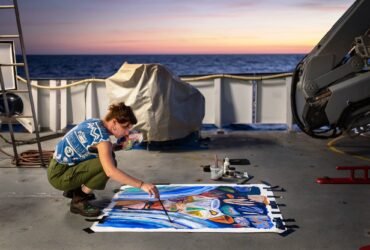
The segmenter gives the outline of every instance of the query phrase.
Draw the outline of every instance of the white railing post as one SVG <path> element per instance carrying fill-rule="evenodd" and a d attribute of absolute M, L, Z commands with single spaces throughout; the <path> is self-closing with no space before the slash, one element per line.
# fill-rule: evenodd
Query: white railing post
<path fill-rule="evenodd" d="M 40 127 L 41 125 L 41 124 L 39 120 L 39 111 L 38 106 L 39 108 L 38 101 L 38 88 L 34 87 L 31 88 L 32 93 L 33 101 L 34 102 L 35 114 L 37 120 L 39 124 Z M 33 85 L 37 85 L 38 83 L 37 81 L 33 80 L 31 82 L 31 86 Z"/>
<path fill-rule="evenodd" d="M 31 89 L 34 105 L 35 110 L 35 114 L 34 114 L 38 123 L 38 130 L 40 131 L 42 126 L 39 118 L 40 117 L 39 112 L 38 97 L 39 93 L 38 88 L 32 87 L 32 83 L 33 84 L 37 85 L 39 83 L 36 81 L 31 81 Z M 33 119 L 32 121 L 33 127 L 32 132 L 35 128 L 35 124 L 33 124 Z"/>
<path fill-rule="evenodd" d="M 50 90 L 49 101 L 49 122 L 50 130 L 54 132 L 55 132 L 58 130 L 59 126 L 59 119 L 58 115 L 59 111 L 58 102 L 58 90 Z M 57 81 L 55 80 L 50 80 L 49 82 L 49 86 L 52 87 L 56 87 L 57 85 Z"/>
<path fill-rule="evenodd" d="M 97 95 L 98 95 L 97 90 L 97 85 L 93 84 L 90 82 L 88 82 L 86 88 L 86 112 L 86 119 L 91 118 L 95 118 L 98 116 L 99 112 L 99 101 Z M 100 104 L 105 103 L 103 102 L 105 101 L 101 100 Z"/>
<path fill-rule="evenodd" d="M 262 81 L 252 80 L 252 122 L 253 124 L 260 123 L 262 118 L 262 107 L 261 109 L 262 103 Z"/>
<path fill-rule="evenodd" d="M 214 81 L 214 117 L 215 119 L 214 124 L 219 128 L 223 127 L 222 126 L 222 116 L 221 112 L 222 98 L 222 78 L 215 78 Z"/>
<path fill-rule="evenodd" d="M 291 87 L 292 77 L 286 77 L 285 80 L 287 94 L 287 98 L 286 109 L 287 107 L 286 114 L 286 123 L 288 127 L 289 130 L 292 130 L 293 128 L 293 119 L 291 107 L 291 101 L 290 97 L 291 93 Z"/>
<path fill-rule="evenodd" d="M 87 84 L 86 88 L 86 92 L 85 109 L 86 109 L 85 112 L 86 116 L 85 119 L 88 119 L 93 117 L 93 110 L 92 106 L 93 102 L 92 89 L 92 84 L 88 83 Z"/>
<path fill-rule="evenodd" d="M 64 130 L 67 126 L 67 122 L 68 116 L 67 112 L 68 110 L 67 93 L 68 89 L 66 88 L 62 88 L 60 91 L 60 130 Z M 67 80 L 61 80 L 60 82 L 60 86 L 66 87 L 67 85 Z"/>

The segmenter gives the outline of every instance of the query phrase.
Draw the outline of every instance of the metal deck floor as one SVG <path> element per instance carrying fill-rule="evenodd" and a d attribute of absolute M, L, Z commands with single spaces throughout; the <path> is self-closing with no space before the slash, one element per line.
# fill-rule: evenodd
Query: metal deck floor
<path fill-rule="evenodd" d="M 213 132 L 202 132 L 202 137 L 210 137 L 207 150 L 175 150 L 166 152 L 138 150 L 116 152 L 120 168 L 137 177 L 153 183 L 216 183 L 210 179 L 210 173 L 203 172 L 200 166 L 212 163 L 214 154 L 222 158 L 226 156 L 232 158 L 247 158 L 252 164 L 247 166 L 236 166 L 239 171 L 245 170 L 253 177 L 248 183 L 260 183 L 264 181 L 283 188 L 287 191 L 274 194 L 284 196 L 277 202 L 286 206 L 280 207 L 283 218 L 296 220 L 286 224 L 298 226 L 294 231 L 284 237 L 280 235 L 268 233 L 251 234 L 215 233 L 101 233 L 87 234 L 83 229 L 91 226 L 93 222 L 87 222 L 84 217 L 69 213 L 69 200 L 63 197 L 61 192 L 52 188 L 47 181 L 45 168 L 0 168 L 0 249 L 136 249 L 264 249 L 330 249 L 341 250 L 358 249 L 363 246 L 370 245 L 370 185 L 320 185 L 315 183 L 315 178 L 324 176 L 337 177 L 346 177 L 349 173 L 336 171 L 335 166 L 369 165 L 368 161 L 357 158 L 347 154 L 337 154 L 327 148 L 327 141 L 313 139 L 301 133 L 279 131 L 281 132 L 253 131 L 233 132 L 217 135 Z M 370 158 L 369 144 L 370 138 L 358 137 L 354 139 L 345 138 L 337 142 L 337 147 L 342 150 Z M 99 200 L 109 202 L 118 183 L 110 181 L 106 190 L 95 192 Z M 58 138 L 42 143 L 44 150 L 52 150 Z M 0 167 L 11 166 L 8 158 L 0 153 Z M 35 149 L 36 145 L 19 146 L 20 152 L 29 149 Z M 13 152 L 10 146 L 1 146 L 8 152 Z"/>

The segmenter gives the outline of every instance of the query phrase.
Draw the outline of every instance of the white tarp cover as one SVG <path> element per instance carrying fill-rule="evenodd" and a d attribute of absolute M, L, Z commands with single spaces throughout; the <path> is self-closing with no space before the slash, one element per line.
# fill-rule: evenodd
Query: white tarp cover
<path fill-rule="evenodd" d="M 146 141 L 165 141 L 183 138 L 191 133 L 200 129 L 205 112 L 205 101 L 203 95 L 194 87 L 187 83 L 182 81 L 162 65 L 156 64 L 132 64 L 124 63 L 118 71 L 112 76 L 106 79 L 106 86 L 109 102 L 114 103 L 124 101 L 126 105 L 131 106 L 137 118 L 138 122 L 134 128 L 142 132 Z"/>

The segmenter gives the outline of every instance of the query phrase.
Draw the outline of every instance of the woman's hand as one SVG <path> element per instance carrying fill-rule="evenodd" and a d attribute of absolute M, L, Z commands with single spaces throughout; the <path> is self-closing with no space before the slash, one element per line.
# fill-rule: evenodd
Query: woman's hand
<path fill-rule="evenodd" d="M 141 187 L 140 187 L 143 191 L 147 192 L 150 196 L 154 195 L 155 198 L 159 199 L 160 197 L 159 191 L 158 190 L 156 186 L 150 183 L 142 183 Z"/>

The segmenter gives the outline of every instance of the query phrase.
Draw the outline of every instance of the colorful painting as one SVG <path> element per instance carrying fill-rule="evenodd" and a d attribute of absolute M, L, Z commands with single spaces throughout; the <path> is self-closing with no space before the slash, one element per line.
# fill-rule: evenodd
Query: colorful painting
<path fill-rule="evenodd" d="M 273 194 L 266 185 L 250 185 L 224 184 L 220 185 L 158 185 L 162 203 L 158 199 L 149 198 L 147 194 L 139 189 L 126 186 L 122 187 L 120 192 L 116 193 L 110 205 L 104 210 L 104 214 L 94 224 L 91 229 L 96 232 L 138 231 L 143 232 L 151 231 L 192 232 L 271 232 L 280 233 L 284 231 L 281 215 L 274 201 Z M 163 207 L 167 210 L 167 217 Z"/>

